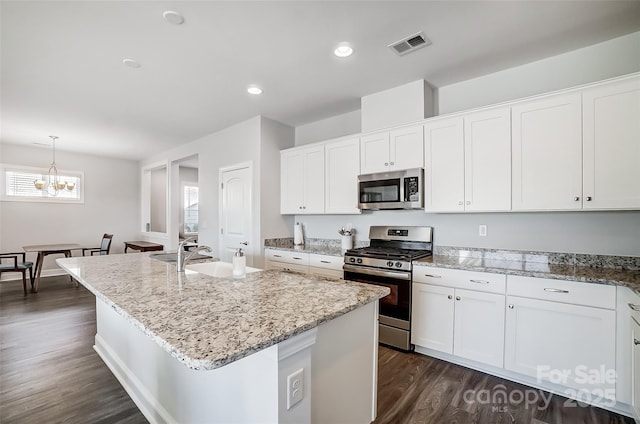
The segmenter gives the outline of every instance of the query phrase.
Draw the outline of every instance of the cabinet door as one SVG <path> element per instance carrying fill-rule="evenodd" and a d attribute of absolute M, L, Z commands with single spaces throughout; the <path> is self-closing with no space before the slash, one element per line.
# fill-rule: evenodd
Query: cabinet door
<path fill-rule="evenodd" d="M 357 178 L 360 172 L 360 144 L 359 139 L 356 138 L 325 144 L 325 213 L 330 214 L 355 214 L 360 213 L 358 206 L 358 185 Z"/>
<path fill-rule="evenodd" d="M 391 170 L 399 170 L 424 167 L 424 148 L 423 125 L 417 125 L 411 127 L 403 128 L 391 131 L 390 136 L 389 165 Z"/>
<path fill-rule="evenodd" d="M 493 110 L 474 113 L 464 116 L 464 124 L 465 190 L 465 211 L 506 211 L 511 209 L 511 119 L 510 108 L 501 108 Z"/>
<path fill-rule="evenodd" d="M 514 210 L 561 210 L 580 209 L 582 205 L 582 134 L 581 93 L 575 93 L 555 96 L 523 103 L 512 108 L 512 122 L 513 182 L 512 205 Z"/>
<path fill-rule="evenodd" d="M 632 354 L 632 382 L 633 404 L 636 414 L 640 415 L 640 324 L 631 318 L 632 332 L 632 338 L 631 342 Z"/>
<path fill-rule="evenodd" d="M 432 121 L 424 125 L 425 147 L 425 195 L 426 201 L 425 212 L 447 212 L 464 210 L 464 152 L 463 121 L 462 117 Z"/>
<path fill-rule="evenodd" d="M 588 209 L 636 209 L 640 208 L 640 149 L 640 77 L 584 90 L 583 95 L 583 141 L 584 155 L 583 173 L 584 195 L 583 208 Z"/>
<path fill-rule="evenodd" d="M 576 389 L 583 389 L 596 394 L 600 391 L 603 396 L 610 397 L 615 386 L 615 379 L 607 378 L 602 371 L 609 372 L 615 369 L 615 311 L 597 308 L 509 296 L 507 296 L 505 343 L 505 368 L 517 372 L 531 376 L 543 381 L 549 381 Z M 594 377 L 603 377 L 601 381 L 581 381 L 586 375 L 593 372 Z"/>
<path fill-rule="evenodd" d="M 304 160 L 304 156 L 301 150 L 294 150 L 281 151 L 281 214 L 295 214 L 302 213 L 302 207 L 304 203 L 304 183 L 303 178 Z"/>
<path fill-rule="evenodd" d="M 456 289 L 455 294 L 454 356 L 455 355 L 498 367 L 503 367 L 504 337 L 505 313 L 505 295 Z"/>
<path fill-rule="evenodd" d="M 302 213 L 307 214 L 320 214 L 324 213 L 324 157 L 324 146 L 322 145 L 303 150 L 304 160 L 303 176 L 304 182 L 304 200 Z"/>
<path fill-rule="evenodd" d="M 454 301 L 453 299 L 454 289 L 450 288 L 418 283 L 414 283 L 412 297 L 412 316 L 411 343 L 420 346 L 452 354 L 453 350 Z"/>
<path fill-rule="evenodd" d="M 360 141 L 361 147 L 361 164 L 360 169 L 362 174 L 366 174 L 378 172 L 385 172 L 389 170 L 389 132 L 382 132 L 361 137 Z"/>

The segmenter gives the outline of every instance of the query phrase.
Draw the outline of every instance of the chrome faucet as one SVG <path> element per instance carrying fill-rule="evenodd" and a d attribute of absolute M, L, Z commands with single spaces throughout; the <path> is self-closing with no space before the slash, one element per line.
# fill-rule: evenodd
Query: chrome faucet
<path fill-rule="evenodd" d="M 185 265 L 193 255 L 197 253 L 203 251 L 210 252 L 213 250 L 207 246 L 199 246 L 185 256 L 184 247 L 186 243 L 195 239 L 196 238 L 192 236 L 184 239 L 180 243 L 178 247 L 176 268 L 178 272 L 183 272 Z"/>

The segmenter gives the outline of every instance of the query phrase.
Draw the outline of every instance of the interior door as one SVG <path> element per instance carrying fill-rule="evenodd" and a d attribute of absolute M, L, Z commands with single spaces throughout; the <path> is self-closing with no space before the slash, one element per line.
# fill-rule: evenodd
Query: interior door
<path fill-rule="evenodd" d="M 221 227 L 219 255 L 221 261 L 231 262 L 234 253 L 238 248 L 242 248 L 247 258 L 247 265 L 252 265 L 254 252 L 251 241 L 252 227 L 252 210 L 251 193 L 252 185 L 251 180 L 252 176 L 251 167 L 245 167 L 221 171 L 221 214 L 220 219 Z"/>

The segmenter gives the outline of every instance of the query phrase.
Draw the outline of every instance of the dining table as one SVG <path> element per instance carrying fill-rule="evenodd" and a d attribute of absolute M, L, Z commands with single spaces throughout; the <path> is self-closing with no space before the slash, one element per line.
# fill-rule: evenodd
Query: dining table
<path fill-rule="evenodd" d="M 35 266 L 35 284 L 32 284 L 32 292 L 37 293 L 39 285 L 44 259 L 47 255 L 56 254 L 64 254 L 65 257 L 72 257 L 71 250 L 80 250 L 85 246 L 74 243 L 61 243 L 59 244 L 47 244 L 23 246 L 23 250 L 26 252 L 33 252 L 37 253 L 37 258 Z"/>

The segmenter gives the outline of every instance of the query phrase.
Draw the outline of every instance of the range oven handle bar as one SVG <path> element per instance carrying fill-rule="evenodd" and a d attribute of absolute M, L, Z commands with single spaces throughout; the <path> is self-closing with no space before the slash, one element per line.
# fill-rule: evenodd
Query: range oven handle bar
<path fill-rule="evenodd" d="M 357 266 L 347 264 L 343 264 L 343 269 L 344 271 L 368 275 L 384 277 L 406 280 L 411 281 L 411 273 L 409 272 L 389 271 Z"/>

